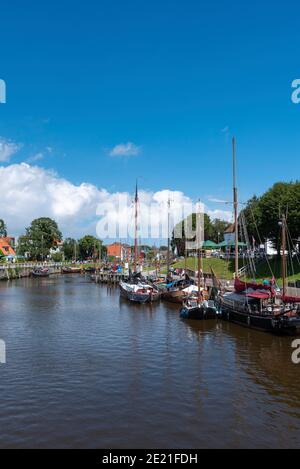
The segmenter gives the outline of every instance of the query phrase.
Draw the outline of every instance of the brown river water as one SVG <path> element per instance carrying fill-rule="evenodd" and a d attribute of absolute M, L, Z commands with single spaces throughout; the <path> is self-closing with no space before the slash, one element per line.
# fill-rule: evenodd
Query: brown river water
<path fill-rule="evenodd" d="M 291 362 L 291 338 L 274 336 L 250 330 L 221 321 L 186 321 L 179 319 L 178 307 L 164 303 L 152 305 L 133 305 L 120 298 L 118 289 L 92 284 L 86 276 L 72 275 L 68 276 L 54 276 L 47 279 L 26 279 L 0 284 L 0 338 L 6 342 L 6 364 L 0 365 L 0 448 L 185 448 L 300 447 L 300 366 Z"/>

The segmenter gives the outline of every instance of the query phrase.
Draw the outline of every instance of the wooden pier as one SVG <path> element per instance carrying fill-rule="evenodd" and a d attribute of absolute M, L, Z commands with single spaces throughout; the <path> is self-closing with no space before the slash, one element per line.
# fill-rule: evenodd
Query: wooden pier
<path fill-rule="evenodd" d="M 118 285 L 120 281 L 124 280 L 127 276 L 126 274 L 122 273 L 102 272 L 96 272 L 92 277 L 95 282 L 98 283 L 104 283 L 109 284 Z"/>

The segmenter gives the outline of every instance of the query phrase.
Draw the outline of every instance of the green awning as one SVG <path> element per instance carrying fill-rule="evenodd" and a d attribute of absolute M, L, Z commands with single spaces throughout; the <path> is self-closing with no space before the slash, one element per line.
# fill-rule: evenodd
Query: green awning
<path fill-rule="evenodd" d="M 215 243 L 215 242 L 208 240 L 203 243 L 203 248 L 206 249 L 214 249 L 218 248 L 218 244 Z"/>

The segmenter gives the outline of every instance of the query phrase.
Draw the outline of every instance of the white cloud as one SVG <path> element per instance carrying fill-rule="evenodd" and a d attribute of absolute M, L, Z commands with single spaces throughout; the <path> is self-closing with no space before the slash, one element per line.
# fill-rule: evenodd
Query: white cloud
<path fill-rule="evenodd" d="M 109 211 L 108 219 L 109 223 L 118 223 L 122 231 L 130 221 L 133 226 L 133 193 L 108 192 L 107 190 L 85 182 L 79 185 L 75 185 L 66 179 L 59 177 L 56 173 L 37 166 L 22 163 L 5 166 L 0 166 L 1 193 L 0 204 L 1 217 L 7 223 L 10 234 L 18 236 L 23 233 L 25 229 L 33 219 L 44 216 L 52 218 L 56 220 L 65 237 L 70 236 L 79 237 L 85 234 L 91 234 L 96 236 L 96 226 L 100 219 L 99 207 L 109 206 L 113 208 Z M 162 214 L 163 224 L 167 223 L 166 208 L 166 202 L 170 197 L 172 218 L 175 223 L 182 219 L 182 207 L 193 210 L 192 200 L 182 192 L 165 190 L 155 192 L 139 190 L 140 206 L 140 221 L 146 225 L 149 221 L 149 214 L 148 207 L 151 207 L 154 224 L 158 222 L 159 214 Z M 221 218 L 230 219 L 230 212 L 205 209 L 214 218 Z M 126 210 L 119 210 L 120 199 L 125 199 L 127 206 Z"/>
<path fill-rule="evenodd" d="M 213 210 L 209 209 L 206 209 L 206 213 L 212 218 L 210 219 L 220 219 L 228 222 L 232 222 L 233 220 L 233 215 L 232 211 L 222 210 L 217 209 Z"/>
<path fill-rule="evenodd" d="M 137 146 L 133 143 L 131 142 L 127 142 L 129 143 L 122 143 L 115 146 L 109 153 L 110 156 L 136 156 L 140 154 L 141 150 L 141 148 Z"/>
<path fill-rule="evenodd" d="M 41 152 L 40 152 L 36 154 L 31 157 L 28 158 L 27 162 L 34 162 L 39 161 L 44 159 L 44 154 Z"/>
<path fill-rule="evenodd" d="M 17 144 L 11 141 L 4 138 L 0 137 L 0 161 L 3 162 L 8 162 L 12 156 L 20 150 L 21 146 L 20 144 Z"/>

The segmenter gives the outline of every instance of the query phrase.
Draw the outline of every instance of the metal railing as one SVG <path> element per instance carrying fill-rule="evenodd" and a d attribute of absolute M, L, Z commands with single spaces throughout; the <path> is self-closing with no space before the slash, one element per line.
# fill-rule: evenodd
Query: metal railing
<path fill-rule="evenodd" d="M 19 268 L 24 268 L 24 269 L 28 268 L 28 269 L 32 268 L 47 267 L 59 268 L 71 264 L 71 262 L 58 262 L 60 263 L 54 262 L 28 262 L 24 263 L 10 263 L 0 264 L 0 270 L 14 269 Z"/>

